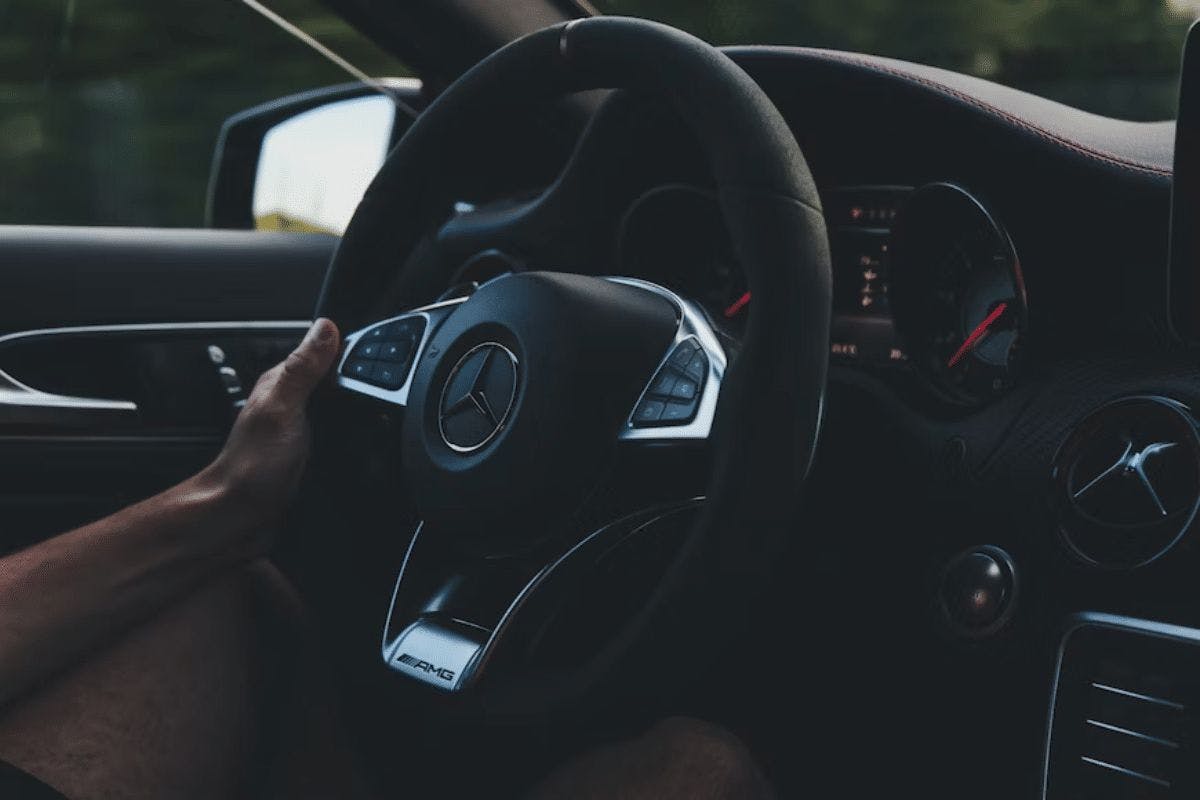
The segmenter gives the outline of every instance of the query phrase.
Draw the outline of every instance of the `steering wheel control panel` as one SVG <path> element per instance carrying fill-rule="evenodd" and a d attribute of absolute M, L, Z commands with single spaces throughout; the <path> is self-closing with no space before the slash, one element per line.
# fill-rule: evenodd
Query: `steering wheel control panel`
<path fill-rule="evenodd" d="M 371 385 L 390 390 L 399 389 L 405 381 L 411 368 L 414 355 L 425 331 L 426 321 L 422 316 L 410 316 L 401 319 L 376 325 L 365 330 L 354 344 L 341 370 L 343 375 Z"/>
<path fill-rule="evenodd" d="M 693 420 L 696 414 L 704 384 L 708 374 L 708 357 L 693 336 L 678 343 L 665 362 L 661 365 L 635 409 L 630 423 L 635 427 L 644 427 L 662 425 L 683 425 Z"/>

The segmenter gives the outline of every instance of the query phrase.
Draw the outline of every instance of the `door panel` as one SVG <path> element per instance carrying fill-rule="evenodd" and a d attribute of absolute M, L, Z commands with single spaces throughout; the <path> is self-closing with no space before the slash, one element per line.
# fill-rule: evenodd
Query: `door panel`
<path fill-rule="evenodd" d="M 0 226 L 0 333 L 55 327 L 123 323 L 309 319 L 336 239 L 327 235 L 213 230 Z"/>
<path fill-rule="evenodd" d="M 53 435 L 77 433 L 81 428 L 94 435 L 137 435 L 145 437 L 221 435 L 258 375 L 284 358 L 307 328 L 307 321 L 164 323 L 61 328 L 10 334 L 0 338 L 0 380 L 11 384 L 9 389 L 0 384 L 0 434 Z"/>
<path fill-rule="evenodd" d="M 0 521 L 0 554 L 61 532 L 169 486 L 203 466 L 217 451 L 237 407 L 261 372 L 290 351 L 307 326 L 336 238 L 318 235 L 215 231 L 0 226 Z"/>

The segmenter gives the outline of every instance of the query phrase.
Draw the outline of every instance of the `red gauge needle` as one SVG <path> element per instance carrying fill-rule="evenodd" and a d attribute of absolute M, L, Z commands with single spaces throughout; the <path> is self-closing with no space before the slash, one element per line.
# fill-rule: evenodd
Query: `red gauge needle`
<path fill-rule="evenodd" d="M 727 308 L 723 312 L 724 316 L 730 319 L 736 316 L 751 300 L 751 292 L 747 291 Z"/>
<path fill-rule="evenodd" d="M 987 334 L 990 328 L 1007 310 L 1007 302 L 1000 302 L 967 337 L 949 361 L 947 367 L 951 368 L 961 361 Z"/>

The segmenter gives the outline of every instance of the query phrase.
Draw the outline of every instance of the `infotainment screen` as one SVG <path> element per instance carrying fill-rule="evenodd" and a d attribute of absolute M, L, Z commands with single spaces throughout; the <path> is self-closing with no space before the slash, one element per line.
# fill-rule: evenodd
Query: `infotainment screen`
<path fill-rule="evenodd" d="M 1192 26 L 1186 40 L 1181 74 L 1174 157 L 1170 258 L 1170 288 L 1171 320 L 1176 333 L 1187 342 L 1200 344 L 1200 22 Z"/>

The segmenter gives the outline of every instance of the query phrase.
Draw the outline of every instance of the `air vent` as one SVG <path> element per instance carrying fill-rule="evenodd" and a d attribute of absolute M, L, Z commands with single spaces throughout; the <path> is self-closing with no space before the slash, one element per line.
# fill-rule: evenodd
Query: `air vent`
<path fill-rule="evenodd" d="M 1188 409 L 1178 402 L 1158 397 L 1128 397 L 1112 403 L 1092 413 L 1071 433 L 1054 460 L 1052 495 L 1059 531 L 1071 552 L 1087 564 L 1112 568 L 1132 568 L 1150 563 L 1170 549 L 1192 527 L 1200 502 L 1200 442 L 1195 421 Z"/>
<path fill-rule="evenodd" d="M 1048 744 L 1045 795 L 1048 800 L 1083 798 L 1158 798 L 1195 797 L 1200 785 L 1195 741 L 1199 707 L 1200 649 L 1195 641 L 1163 637 L 1161 629 L 1182 630 L 1129 620 L 1106 622 L 1097 614 L 1068 633 L 1061 652 Z M 1160 631 L 1140 632 L 1138 626 Z M 1200 637 L 1200 632 L 1186 631 L 1188 635 Z"/>

